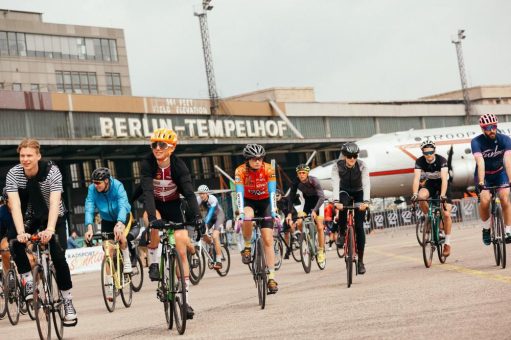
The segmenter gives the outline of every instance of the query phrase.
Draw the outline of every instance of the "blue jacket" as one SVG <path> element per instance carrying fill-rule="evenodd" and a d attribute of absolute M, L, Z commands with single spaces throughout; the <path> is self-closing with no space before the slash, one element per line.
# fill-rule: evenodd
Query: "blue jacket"
<path fill-rule="evenodd" d="M 85 203 L 85 226 L 92 225 L 94 224 L 94 213 L 96 207 L 100 214 L 102 220 L 114 222 L 120 221 L 126 223 L 127 216 L 131 209 L 126 192 L 123 185 L 119 180 L 110 177 L 110 186 L 107 192 L 98 192 L 93 184 L 90 185 L 88 189 L 88 194 Z"/>

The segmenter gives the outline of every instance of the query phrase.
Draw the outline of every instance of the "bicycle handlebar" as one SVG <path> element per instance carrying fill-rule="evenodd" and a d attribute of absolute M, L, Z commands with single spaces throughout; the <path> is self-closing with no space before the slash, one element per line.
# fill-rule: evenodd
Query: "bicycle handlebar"
<path fill-rule="evenodd" d="M 484 190 L 491 190 L 489 191 L 500 189 L 510 188 L 510 186 L 508 183 L 507 185 L 501 186 L 491 186 L 489 187 L 485 186 L 481 189 Z"/>
<path fill-rule="evenodd" d="M 150 222 L 149 227 L 149 228 L 161 230 L 165 230 L 170 229 L 181 227 L 197 227 L 201 224 L 199 224 L 192 222 L 187 222 L 177 223 L 179 222 L 166 221 L 168 222 L 163 225 L 165 226 L 153 226 Z"/>

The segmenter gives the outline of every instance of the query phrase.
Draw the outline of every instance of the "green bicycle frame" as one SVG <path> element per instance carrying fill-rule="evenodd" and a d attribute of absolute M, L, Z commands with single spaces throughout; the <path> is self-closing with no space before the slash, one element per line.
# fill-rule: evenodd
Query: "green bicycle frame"
<path fill-rule="evenodd" d="M 441 212 L 440 207 L 437 202 L 431 201 L 429 203 L 428 216 L 431 222 L 432 234 L 434 243 L 437 244 L 440 242 L 440 236 L 439 231 L 440 233 Z"/>
<path fill-rule="evenodd" d="M 166 232 L 166 237 L 165 237 L 168 241 L 168 242 L 167 246 L 174 249 L 176 244 L 175 241 L 174 229 L 167 229 Z M 163 280 L 164 274 L 164 257 L 160 256 L 160 267 L 159 265 L 160 278 L 162 278 Z M 174 295 L 172 291 L 168 291 L 167 294 L 167 301 L 173 301 L 174 297 Z M 162 247 L 162 255 L 165 250 L 166 247 Z M 163 284 L 161 280 L 159 284 Z M 173 279 L 176 280 L 176 278 Z M 175 275 L 177 274 L 176 272 Z"/>
<path fill-rule="evenodd" d="M 303 227 L 307 229 L 310 236 L 310 243 L 312 256 L 316 256 L 317 255 L 316 242 L 315 243 L 316 237 L 316 225 L 314 221 L 309 217 L 303 220 Z"/>

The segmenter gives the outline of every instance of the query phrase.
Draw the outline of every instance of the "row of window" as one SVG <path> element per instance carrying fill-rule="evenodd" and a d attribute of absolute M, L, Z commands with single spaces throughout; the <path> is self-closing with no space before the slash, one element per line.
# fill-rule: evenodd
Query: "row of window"
<path fill-rule="evenodd" d="M 94 94 L 98 94 L 97 79 L 96 72 L 80 72 L 60 71 L 56 71 L 56 77 L 57 91 L 60 92 L 71 93 Z M 113 95 L 122 95 L 120 73 L 105 73 L 106 79 L 106 93 Z"/>
<path fill-rule="evenodd" d="M 77 59 L 81 60 L 118 61 L 118 57 L 116 43 L 114 39 L 89 38 L 79 37 L 53 36 L 47 35 L 0 31 L 0 56 L 16 56 L 43 57 L 55 59 Z"/>

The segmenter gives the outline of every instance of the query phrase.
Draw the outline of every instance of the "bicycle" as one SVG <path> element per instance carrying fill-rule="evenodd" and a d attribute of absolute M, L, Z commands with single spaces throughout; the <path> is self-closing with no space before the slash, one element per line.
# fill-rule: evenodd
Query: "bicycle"
<path fill-rule="evenodd" d="M 358 261 L 357 256 L 358 252 L 356 243 L 355 224 L 355 211 L 359 209 L 360 203 L 356 203 L 349 206 L 343 206 L 343 210 L 346 209 L 347 211 L 347 222 L 346 229 L 343 246 L 344 258 L 346 266 L 347 274 L 347 287 L 350 288 L 352 284 L 353 280 L 353 264 L 358 269 Z M 358 275 L 358 271 L 356 271 L 356 275 Z"/>
<path fill-rule="evenodd" d="M 280 234 L 282 228 L 281 227 L 280 223 L 274 223 L 273 248 L 274 248 L 275 260 L 275 266 L 274 264 L 275 271 L 278 271 L 282 265 L 283 261 L 283 245 L 282 240 L 278 237 Z"/>
<path fill-rule="evenodd" d="M 499 264 L 503 270 L 506 266 L 507 259 L 506 252 L 506 242 L 505 225 L 503 219 L 501 206 L 496 201 L 497 195 L 497 190 L 504 188 L 509 188 L 509 185 L 501 187 L 494 186 L 492 187 L 484 187 L 483 191 L 484 190 L 489 190 L 491 194 L 490 217 L 490 228 L 491 242 L 493 245 L 494 254 L 496 265 L 499 266 Z"/>
<path fill-rule="evenodd" d="M 0 320 L 4 318 L 7 312 L 6 307 L 5 299 L 4 280 L 4 275 L 2 266 L 0 266 Z"/>
<path fill-rule="evenodd" d="M 135 252 L 134 259 L 130 253 L 130 257 L 132 264 L 136 261 L 136 266 L 132 265 L 131 282 L 131 287 L 134 292 L 139 292 L 142 287 L 144 279 L 144 274 L 142 261 L 140 258 L 138 246 L 139 244 L 139 240 L 140 239 L 136 238 L 130 242 Z"/>
<path fill-rule="evenodd" d="M 187 223 L 175 223 L 170 221 L 160 228 L 149 226 L 152 228 L 164 231 L 161 237 L 162 250 L 159 269 L 161 278 L 158 282 L 157 297 L 164 305 L 164 310 L 168 329 L 172 329 L 175 320 L 177 332 L 182 335 L 186 330 L 187 312 L 186 287 L 184 273 L 180 255 L 176 248 L 174 232 L 174 228 L 185 226 L 195 227 L 195 224 Z"/>
<path fill-rule="evenodd" d="M 24 314 L 28 313 L 31 320 L 35 320 L 35 315 L 33 307 L 32 300 L 28 301 L 26 299 L 25 293 L 13 257 L 11 252 L 9 263 L 9 268 L 3 279 L 5 283 L 3 286 L 4 288 L 4 298 L 3 315 L 7 314 L 9 320 L 12 325 L 16 325 L 18 323 L 20 314 Z M 13 244 L 18 241 L 14 239 L 9 242 L 9 249 L 12 249 Z M 0 252 L 4 252 L 8 250 L 1 250 Z"/>
<path fill-rule="evenodd" d="M 70 321 L 65 321 L 64 302 L 61 292 L 57 285 L 56 274 L 54 266 L 51 260 L 50 251 L 50 243 L 43 245 L 39 236 L 37 234 L 31 236 L 31 242 L 33 243 L 34 251 L 36 255 L 37 263 L 33 271 L 34 284 L 33 303 L 35 314 L 36 323 L 40 339 L 51 339 L 51 329 L 52 319 L 57 338 L 61 340 L 63 336 L 64 327 L 72 327 L 76 326 L 78 319 Z M 55 246 L 60 247 L 57 235 L 53 235 L 52 238 L 55 242 Z"/>
<path fill-rule="evenodd" d="M 293 220 L 303 219 L 302 226 L 302 235 L 300 245 L 300 251 L 302 266 L 305 272 L 306 273 L 310 273 L 312 261 L 313 257 L 315 259 L 319 269 L 324 270 L 326 266 L 326 256 L 325 261 L 320 263 L 318 259 L 319 247 L 318 238 L 316 229 L 316 225 L 312 218 L 312 217 L 309 213 L 307 216 L 298 218 Z"/>
<path fill-rule="evenodd" d="M 296 237 L 294 234 L 290 232 L 290 239 L 288 244 L 285 239 L 285 233 L 284 231 L 280 231 L 277 235 L 277 236 L 282 244 L 286 249 L 286 251 L 289 251 L 293 258 L 296 262 L 301 262 L 300 246 L 301 240 L 301 233 L 297 232 Z"/>
<path fill-rule="evenodd" d="M 427 268 L 431 268 L 432 260 L 435 250 L 436 250 L 440 262 L 445 264 L 446 258 L 443 254 L 443 248 L 444 240 L 440 236 L 440 224 L 443 223 L 443 215 L 439 203 L 441 203 L 442 209 L 446 210 L 444 205 L 440 199 L 430 198 L 428 199 L 419 199 L 415 201 L 418 202 L 423 201 L 428 203 L 428 215 L 423 219 L 419 219 L 420 223 L 423 224 L 421 228 L 422 230 L 422 250 L 424 263 Z M 428 220 L 430 224 L 426 225 L 426 220 Z"/>
<path fill-rule="evenodd" d="M 123 303 L 126 308 L 130 308 L 132 301 L 133 290 L 131 282 L 131 275 L 123 272 L 124 267 L 122 254 L 119 241 L 112 240 L 114 233 L 112 232 L 104 232 L 99 234 L 94 234 L 92 237 L 93 240 L 97 240 L 101 239 L 103 243 L 103 248 L 105 255 L 102 262 L 101 271 L 101 281 L 102 293 L 105 305 L 109 312 L 113 312 L 115 309 L 117 296 L 120 295 Z M 113 251 L 113 259 L 112 256 L 111 251 Z"/>

